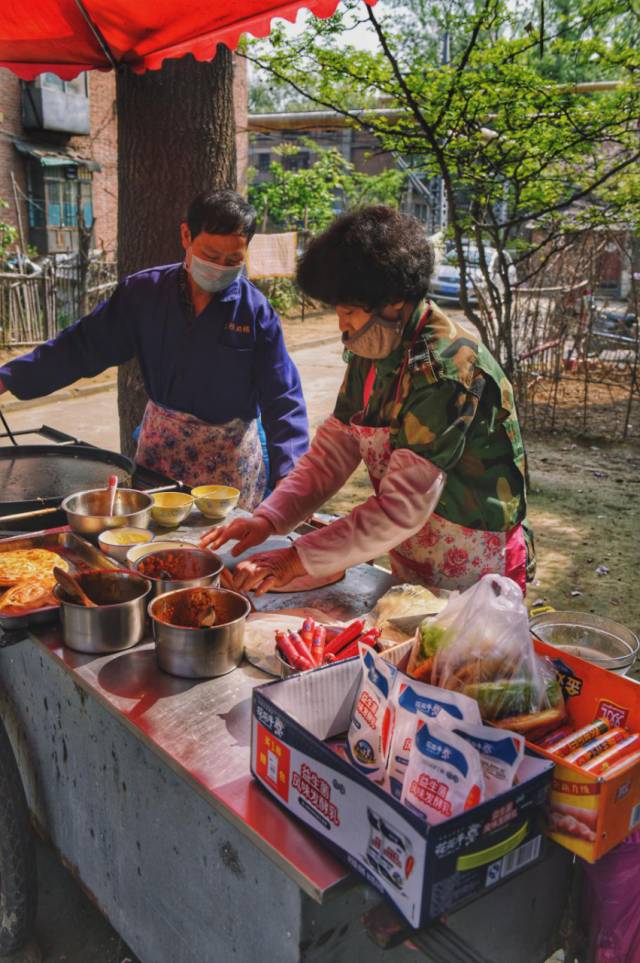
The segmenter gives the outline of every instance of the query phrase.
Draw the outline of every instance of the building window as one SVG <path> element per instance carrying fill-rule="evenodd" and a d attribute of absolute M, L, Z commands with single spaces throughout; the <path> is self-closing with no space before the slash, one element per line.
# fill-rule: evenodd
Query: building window
<path fill-rule="evenodd" d="M 296 154 L 288 155 L 284 158 L 284 166 L 286 170 L 293 171 L 305 169 L 308 169 L 310 164 L 310 151 L 302 150 Z"/>
<path fill-rule="evenodd" d="M 31 242 L 43 253 L 71 252 L 78 249 L 80 225 L 84 223 L 89 229 L 93 224 L 92 175 L 88 168 L 76 165 L 45 167 L 33 163 L 29 172 L 28 212 Z"/>
<path fill-rule="evenodd" d="M 270 152 L 260 152 L 257 156 L 257 162 L 258 160 L 257 168 L 259 172 L 263 173 L 268 172 L 270 163 Z"/>

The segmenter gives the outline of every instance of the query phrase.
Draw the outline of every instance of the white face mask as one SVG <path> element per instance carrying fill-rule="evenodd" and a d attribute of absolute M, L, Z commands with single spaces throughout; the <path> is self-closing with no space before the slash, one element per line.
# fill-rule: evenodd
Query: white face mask
<path fill-rule="evenodd" d="M 390 321 L 377 314 L 372 314 L 367 322 L 351 336 L 345 331 L 342 336 L 343 343 L 348 350 L 359 356 L 373 360 L 387 358 L 401 343 L 404 324 L 400 318 L 394 321 Z"/>
<path fill-rule="evenodd" d="M 203 290 L 209 293 L 216 293 L 229 287 L 242 273 L 244 265 L 242 262 L 239 266 L 228 267 L 204 260 L 191 253 L 191 257 L 187 267 L 195 283 Z"/>

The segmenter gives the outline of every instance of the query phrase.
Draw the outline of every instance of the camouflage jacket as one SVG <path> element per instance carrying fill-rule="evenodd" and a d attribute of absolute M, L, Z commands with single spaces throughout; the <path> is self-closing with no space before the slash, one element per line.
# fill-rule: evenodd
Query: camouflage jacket
<path fill-rule="evenodd" d="M 518 422 L 512 386 L 488 350 L 467 329 L 448 318 L 433 304 L 427 323 L 410 352 L 411 343 L 429 302 L 417 306 L 405 329 L 402 346 L 385 359 L 375 362 L 375 383 L 361 423 L 374 427 L 390 427 L 392 448 L 409 449 L 429 460 L 447 474 L 447 482 L 435 513 L 454 523 L 487 531 L 505 531 L 524 520 L 526 510 L 525 487 L 525 454 Z M 364 386 L 372 361 L 347 353 L 347 368 L 334 413 L 345 425 L 363 406 Z M 409 363 L 402 374 L 402 364 L 409 351 Z"/>

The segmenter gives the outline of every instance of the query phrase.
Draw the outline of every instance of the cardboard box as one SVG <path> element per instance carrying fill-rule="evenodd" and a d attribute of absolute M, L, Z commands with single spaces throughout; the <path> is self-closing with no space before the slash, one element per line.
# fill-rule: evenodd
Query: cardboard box
<path fill-rule="evenodd" d="M 548 835 L 556 842 L 589 862 L 595 862 L 619 843 L 640 824 L 640 759 L 613 777 L 591 775 L 570 763 L 556 763 L 549 802 L 550 826 L 558 825 L 562 830 L 549 829 Z M 632 732 L 640 732 L 640 689 L 636 683 L 536 640 L 536 652 L 550 658 L 554 665 L 565 696 L 567 710 L 571 724 L 578 729 L 604 717 L 613 727 L 627 728 Z M 553 753 L 530 744 L 536 751 L 554 759 Z"/>
<path fill-rule="evenodd" d="M 520 783 L 509 791 L 441 824 L 430 827 L 324 743 L 347 732 L 360 675 L 360 662 L 356 658 L 261 686 L 253 690 L 251 767 L 254 776 L 281 804 L 318 834 L 374 887 L 388 896 L 412 926 L 418 927 L 475 899 L 543 857 L 544 811 L 553 765 L 539 756 L 527 755 L 519 771 Z"/>

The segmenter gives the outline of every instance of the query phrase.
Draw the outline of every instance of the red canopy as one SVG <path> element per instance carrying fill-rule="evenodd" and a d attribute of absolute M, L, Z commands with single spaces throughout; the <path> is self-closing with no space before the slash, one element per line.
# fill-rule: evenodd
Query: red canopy
<path fill-rule="evenodd" d="M 2 0 L 0 7 L 0 66 L 7 67 L 23 79 L 30 80 L 43 71 L 50 71 L 67 80 L 88 69 L 108 70 L 124 61 L 136 72 L 159 68 L 165 58 L 178 58 L 190 52 L 197 60 L 212 60 L 219 42 L 234 50 L 242 33 L 248 32 L 259 37 L 268 35 L 272 18 L 285 18 L 293 21 L 297 12 L 304 7 L 318 17 L 325 18 L 333 14 L 340 0 L 167 0 L 26 0 Z"/>

